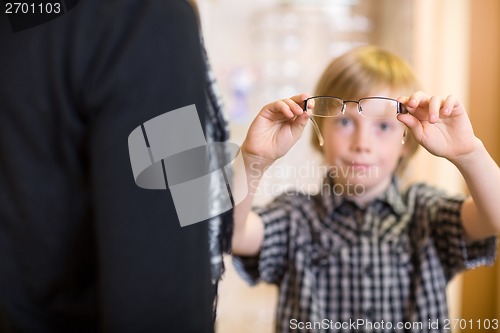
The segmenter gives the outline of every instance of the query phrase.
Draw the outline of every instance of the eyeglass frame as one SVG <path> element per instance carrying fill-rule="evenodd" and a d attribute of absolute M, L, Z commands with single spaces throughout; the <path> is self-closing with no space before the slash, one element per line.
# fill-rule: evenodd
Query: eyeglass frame
<path fill-rule="evenodd" d="M 375 99 L 380 99 L 392 101 L 396 102 L 397 108 L 396 114 L 404 114 L 409 112 L 400 102 L 395 99 L 387 97 L 379 96 L 373 96 L 361 98 L 357 100 L 345 100 L 341 98 L 334 96 L 319 95 L 310 97 L 304 100 L 304 112 L 307 112 L 308 101 L 312 99 L 319 98 L 325 98 L 336 99 L 342 102 L 342 107 L 341 111 L 338 115 L 332 116 L 326 116 L 316 115 L 312 114 L 311 116 L 315 117 L 328 118 L 333 118 L 345 114 L 345 109 L 346 103 L 356 103 L 357 105 L 358 114 L 364 117 L 363 111 L 361 107 L 360 102 L 364 100 Z M 314 129 L 318 138 L 320 147 L 324 145 L 324 139 L 321 133 L 318 125 L 314 118 L 310 117 L 309 119 L 312 121 Z M 406 136 L 406 127 L 405 130 L 402 142 L 404 145 L 404 140 Z"/>

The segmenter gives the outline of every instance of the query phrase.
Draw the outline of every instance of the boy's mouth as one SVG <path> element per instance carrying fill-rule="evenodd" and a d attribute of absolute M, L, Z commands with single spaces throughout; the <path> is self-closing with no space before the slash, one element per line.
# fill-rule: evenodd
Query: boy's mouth
<path fill-rule="evenodd" d="M 350 166 L 356 168 L 369 168 L 373 166 L 373 164 L 371 163 L 362 162 L 358 161 L 351 161 Z"/>

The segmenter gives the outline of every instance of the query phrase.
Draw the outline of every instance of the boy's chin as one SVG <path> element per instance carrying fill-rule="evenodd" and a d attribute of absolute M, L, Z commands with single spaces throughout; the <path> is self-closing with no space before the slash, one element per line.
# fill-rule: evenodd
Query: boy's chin
<path fill-rule="evenodd" d="M 361 177 L 357 176 L 359 177 L 351 177 L 343 179 L 339 179 L 339 183 L 343 185 L 344 186 L 356 188 L 363 188 L 367 190 L 379 187 L 383 181 L 383 180 L 378 178 L 372 177 Z"/>
<path fill-rule="evenodd" d="M 358 176 L 354 177 L 350 177 L 343 179 L 342 178 L 342 183 L 346 185 L 361 185 L 372 186 L 380 182 L 380 180 L 376 178 L 367 176 Z"/>

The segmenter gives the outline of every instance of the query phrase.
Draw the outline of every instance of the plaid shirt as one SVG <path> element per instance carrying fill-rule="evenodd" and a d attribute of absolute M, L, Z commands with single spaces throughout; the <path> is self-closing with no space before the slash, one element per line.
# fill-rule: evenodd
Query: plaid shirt
<path fill-rule="evenodd" d="M 419 184 L 411 186 L 405 193 L 401 193 L 395 179 L 383 194 L 364 209 L 336 194 L 309 196 L 304 194 L 282 195 L 265 208 L 257 211 L 265 224 L 265 237 L 258 257 L 234 257 L 234 263 L 237 270 L 249 283 L 254 284 L 260 279 L 279 286 L 279 294 L 276 327 L 276 332 L 328 332 L 446 332 L 444 319 L 449 318 L 445 290 L 448 281 L 460 271 L 487 264 L 492 264 L 496 255 L 496 237 L 472 243 L 466 243 L 460 217 L 460 209 L 464 198 L 446 196 L 430 186 Z M 324 184 L 332 184 L 332 180 L 327 178 Z"/>

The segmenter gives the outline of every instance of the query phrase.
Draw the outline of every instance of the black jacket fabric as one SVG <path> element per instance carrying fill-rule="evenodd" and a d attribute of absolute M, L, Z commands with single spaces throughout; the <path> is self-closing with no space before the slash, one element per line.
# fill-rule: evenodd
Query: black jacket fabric
<path fill-rule="evenodd" d="M 76 6 L 53 20 L 14 33 L 6 13 L 0 13 L 0 332 L 212 332 L 210 273 L 206 222 L 181 228 L 168 190 L 144 190 L 135 185 L 131 169 L 127 141 L 129 133 L 143 122 L 169 111 L 195 103 L 202 122 L 205 113 L 204 74 L 196 17 L 190 7 L 184 0 L 81 0 Z"/>

